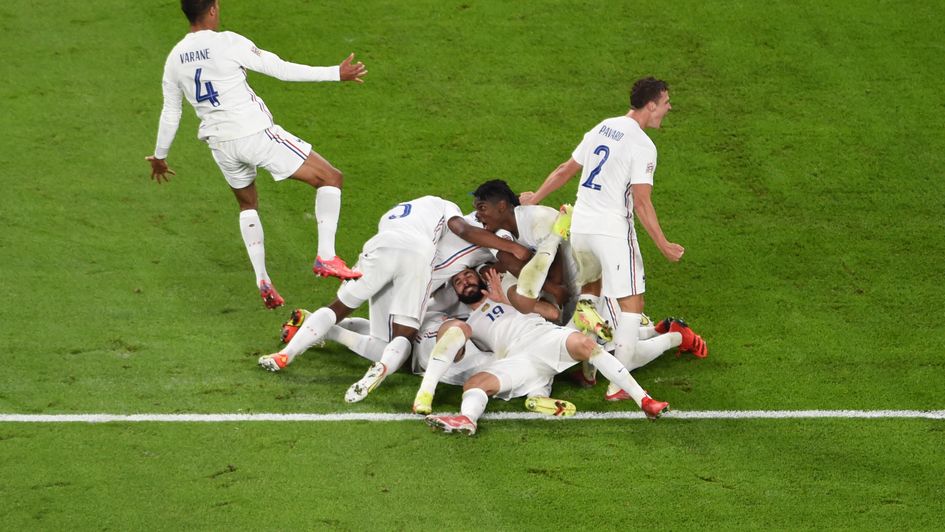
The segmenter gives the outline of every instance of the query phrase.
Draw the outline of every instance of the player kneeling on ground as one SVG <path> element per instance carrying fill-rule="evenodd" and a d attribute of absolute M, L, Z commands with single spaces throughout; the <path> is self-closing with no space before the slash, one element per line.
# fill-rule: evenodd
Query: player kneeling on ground
<path fill-rule="evenodd" d="M 492 350 L 498 359 L 470 378 L 465 384 L 460 416 L 427 416 L 426 421 L 433 429 L 448 432 L 476 433 L 478 420 L 484 411 L 489 397 L 494 396 L 504 399 L 527 396 L 535 389 L 545 389 L 554 376 L 582 361 L 587 360 L 628 393 L 649 418 L 655 419 L 668 410 L 669 404 L 650 398 L 618 360 L 601 349 L 596 342 L 579 332 L 554 325 L 535 315 L 518 313 L 510 304 L 502 292 L 500 275 L 491 270 L 486 272 L 487 290 L 482 290 L 480 276 L 474 270 L 466 270 L 455 277 L 452 284 L 457 293 L 472 300 L 474 295 L 479 294 L 479 299 L 468 304 L 473 310 L 467 322 L 453 321 L 451 327 L 457 329 L 462 335 L 445 330 L 443 337 L 444 343 L 449 342 L 449 348 L 457 350 L 470 338 Z"/>

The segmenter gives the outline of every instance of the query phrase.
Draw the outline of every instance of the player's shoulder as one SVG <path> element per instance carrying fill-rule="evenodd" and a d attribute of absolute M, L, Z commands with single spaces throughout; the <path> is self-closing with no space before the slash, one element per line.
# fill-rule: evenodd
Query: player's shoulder
<path fill-rule="evenodd" d="M 558 211 L 548 206 L 542 205 L 521 205 L 515 207 L 515 216 L 520 220 L 538 221 L 539 220 L 553 220 L 557 217 Z"/>
<path fill-rule="evenodd" d="M 644 150 L 656 152 L 656 146 L 636 120 L 627 116 L 622 116 L 620 121 L 613 123 L 623 125 L 622 129 L 627 133 L 628 138 L 634 146 Z"/>

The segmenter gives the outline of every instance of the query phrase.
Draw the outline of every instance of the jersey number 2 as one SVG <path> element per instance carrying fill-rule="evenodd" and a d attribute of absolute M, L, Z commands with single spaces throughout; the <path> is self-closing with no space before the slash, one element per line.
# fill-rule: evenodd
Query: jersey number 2
<path fill-rule="evenodd" d="M 604 154 L 597 165 L 582 184 L 582 186 L 595 190 L 601 190 L 601 185 L 594 182 L 594 178 L 598 175 L 609 156 L 609 148 L 605 145 L 600 145 L 595 149 L 594 154 L 597 155 Z"/>
<path fill-rule="evenodd" d="M 195 74 L 194 78 L 196 90 L 196 101 L 199 102 L 209 101 L 214 108 L 220 105 L 218 98 L 218 94 L 213 87 L 212 82 L 208 81 L 203 83 L 205 92 L 201 94 L 201 78 L 202 68 L 197 68 Z"/>

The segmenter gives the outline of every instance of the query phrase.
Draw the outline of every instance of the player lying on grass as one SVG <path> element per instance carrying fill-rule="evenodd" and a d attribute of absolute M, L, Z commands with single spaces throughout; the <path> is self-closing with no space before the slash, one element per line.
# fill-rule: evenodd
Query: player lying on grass
<path fill-rule="evenodd" d="M 257 210 L 258 199 L 255 181 L 257 167 L 264 167 L 278 181 L 291 178 L 316 187 L 315 203 L 318 237 L 318 250 L 313 269 L 316 274 L 346 279 L 357 277 L 335 253 L 335 238 L 341 202 L 342 173 L 312 149 L 311 145 L 278 126 L 264 103 L 247 84 L 247 69 L 288 81 L 354 81 L 360 83 L 367 72 L 362 62 L 353 63 L 353 53 L 336 67 L 314 67 L 286 62 L 274 54 L 257 48 L 249 39 L 232 32 L 216 32 L 220 24 L 220 6 L 216 0 L 181 0 L 181 7 L 190 22 L 190 31 L 173 49 L 166 59 L 162 84 L 164 100 L 154 154 L 146 158 L 151 166 L 151 177 L 158 183 L 168 180 L 168 175 L 175 175 L 165 162 L 179 125 L 183 96 L 193 106 L 201 122 L 197 136 L 208 144 L 214 158 L 235 195 L 240 211 L 239 221 L 241 233 L 256 276 L 256 284 L 267 308 L 282 306 L 283 300 L 273 286 L 266 269 L 263 230 Z"/>
<path fill-rule="evenodd" d="M 281 352 L 260 357 L 259 366 L 271 371 L 278 371 L 286 367 L 297 356 L 326 337 L 334 325 L 345 318 L 365 301 L 369 301 L 370 334 L 375 340 L 367 343 L 375 348 L 361 354 L 374 362 L 363 378 L 349 388 L 344 399 L 349 402 L 360 401 L 390 373 L 396 371 L 407 359 L 434 281 L 434 264 L 444 264 L 437 272 L 438 277 L 446 276 L 476 253 L 457 253 L 456 248 L 466 249 L 470 246 L 447 228 L 466 223 L 455 204 L 434 196 L 426 196 L 396 206 L 381 217 L 377 234 L 365 243 L 356 268 L 363 273 L 363 277 L 342 284 L 333 303 L 312 313 Z M 463 228 L 464 232 L 514 255 L 523 256 L 528 253 L 522 246 L 498 237 L 480 228 Z M 440 257 L 460 257 L 456 260 L 435 262 Z M 377 354 L 379 344 L 384 346 Z"/>
<path fill-rule="evenodd" d="M 650 398 L 618 360 L 606 352 L 592 339 L 579 332 L 552 324 L 533 314 L 523 314 L 515 310 L 502 292 L 500 276 L 493 270 L 486 271 L 487 290 L 482 289 L 483 280 L 475 270 L 466 270 L 456 275 L 452 284 L 457 293 L 468 299 L 472 312 L 467 322 L 452 320 L 444 325 L 441 339 L 444 356 L 450 359 L 470 339 L 494 353 L 497 359 L 465 383 L 460 416 L 427 416 L 426 421 L 434 429 L 450 432 L 476 433 L 478 420 L 484 411 L 489 397 L 494 396 L 505 399 L 527 396 L 537 389 L 543 389 L 554 376 L 583 360 L 588 360 L 613 382 L 619 383 L 650 418 L 656 418 L 669 409 L 669 404 Z"/>
<path fill-rule="evenodd" d="M 397 205 L 381 216 L 378 226 L 378 233 L 365 243 L 355 268 L 362 273 L 362 277 L 343 284 L 337 291 L 337 298 L 329 306 L 320 308 L 311 315 L 281 352 L 260 357 L 258 365 L 270 371 L 281 371 L 297 356 L 322 339 L 331 327 L 365 302 L 370 300 L 370 313 L 391 317 L 389 328 L 382 335 L 388 341 L 380 358 L 393 368 L 398 368 L 409 355 L 411 341 L 419 326 L 431 279 L 431 264 L 448 219 L 461 215 L 458 207 L 453 203 L 434 196 L 426 196 Z"/>

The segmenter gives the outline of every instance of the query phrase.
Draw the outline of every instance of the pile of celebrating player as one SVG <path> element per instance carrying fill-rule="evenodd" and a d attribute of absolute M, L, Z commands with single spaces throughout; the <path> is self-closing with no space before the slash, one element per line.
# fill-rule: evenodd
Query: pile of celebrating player
<path fill-rule="evenodd" d="M 582 386 L 594 386 L 598 372 L 608 379 L 606 401 L 633 400 L 649 418 L 658 418 L 670 405 L 650 397 L 629 373 L 674 347 L 702 358 L 708 355 L 705 342 L 681 320 L 670 318 L 652 324 L 644 314 L 645 274 L 633 218 L 637 218 L 664 257 L 679 262 L 685 249 L 664 236 L 651 200 L 657 150 L 643 130 L 658 127 L 670 108 L 668 84 L 651 77 L 638 80 L 631 90 L 628 114 L 603 120 L 586 133 L 569 158 L 552 172 L 535 192 L 514 193 L 503 180 L 485 181 L 474 193 L 476 211 L 464 216 L 455 203 L 432 195 L 401 202 L 380 217 L 377 233 L 365 243 L 356 264 L 350 269 L 334 252 L 342 174 L 303 141 L 280 128 L 246 82 L 246 69 L 293 81 L 360 81 L 367 71 L 350 56 L 337 67 L 312 67 L 285 62 L 236 33 L 219 32 L 219 6 L 216 0 L 182 0 L 192 30 L 169 54 L 164 73 L 164 105 L 155 153 L 147 158 L 158 183 L 173 174 L 165 161 L 179 121 L 182 96 L 193 105 L 201 121 L 199 137 L 206 141 L 240 205 L 240 228 L 264 304 L 272 309 L 284 304 L 267 273 L 254 181 L 257 167 L 266 168 L 277 181 L 290 177 L 316 187 L 315 211 L 318 230 L 318 251 L 313 268 L 316 274 L 344 279 L 333 302 L 312 312 L 296 309 L 283 328 L 284 349 L 259 359 L 259 366 L 271 371 L 284 371 L 299 355 L 326 340 L 337 342 L 372 362 L 366 373 L 345 392 L 345 402 L 360 402 L 410 360 L 412 371 L 423 376 L 412 407 L 436 430 L 474 434 L 490 397 L 508 399 L 525 397 L 528 410 L 556 415 L 573 415 L 576 406 L 550 397 L 553 377 L 579 364 L 570 377 Z M 440 382 L 464 387 L 460 415 L 433 415 L 436 389 Z M 537 204 L 580 172 L 576 202 L 557 209 Z M 370 319 L 349 317 L 367 301 Z"/>

